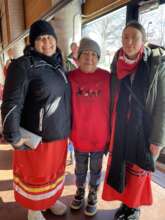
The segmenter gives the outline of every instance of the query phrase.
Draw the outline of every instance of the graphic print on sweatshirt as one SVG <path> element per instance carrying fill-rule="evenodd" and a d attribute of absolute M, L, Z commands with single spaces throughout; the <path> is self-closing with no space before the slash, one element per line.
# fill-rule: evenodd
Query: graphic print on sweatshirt
<path fill-rule="evenodd" d="M 77 94 L 76 92 L 77 96 L 94 97 L 97 97 L 101 95 L 101 88 L 95 88 L 85 87 L 82 86 L 77 88 Z M 95 86 L 97 87 L 97 85 Z"/>

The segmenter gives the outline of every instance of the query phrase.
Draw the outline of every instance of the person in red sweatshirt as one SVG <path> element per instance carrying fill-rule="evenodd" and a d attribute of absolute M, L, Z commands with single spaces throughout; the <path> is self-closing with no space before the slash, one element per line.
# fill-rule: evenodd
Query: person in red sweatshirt
<path fill-rule="evenodd" d="M 85 209 L 85 214 L 89 216 L 95 215 L 97 211 L 97 192 L 100 182 L 103 155 L 107 142 L 109 142 L 109 104 L 110 94 L 109 89 L 110 79 L 110 75 L 108 71 L 96 67 L 97 66 L 101 53 L 99 45 L 91 39 L 87 38 L 83 38 L 80 43 L 80 46 L 78 52 L 78 58 L 79 68 L 70 72 L 68 76 L 71 84 L 72 98 L 72 124 L 71 139 L 75 148 L 75 155 L 76 165 L 75 170 L 77 191 L 70 207 L 75 210 L 79 210 L 82 206 L 84 202 L 85 189 L 88 166 L 90 171 L 89 192 L 87 202 Z"/>

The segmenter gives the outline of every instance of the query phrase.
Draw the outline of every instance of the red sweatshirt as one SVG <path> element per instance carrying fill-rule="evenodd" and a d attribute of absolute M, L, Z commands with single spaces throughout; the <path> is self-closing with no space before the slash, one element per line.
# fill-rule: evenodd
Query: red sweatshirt
<path fill-rule="evenodd" d="M 99 68 L 93 73 L 84 73 L 79 69 L 70 72 L 69 76 L 69 80 L 71 84 L 72 94 L 72 126 L 71 139 L 73 142 L 75 149 L 76 149 L 82 152 L 92 152 L 103 151 L 106 143 L 109 141 L 109 114 L 110 92 L 110 75 L 108 71 Z"/>

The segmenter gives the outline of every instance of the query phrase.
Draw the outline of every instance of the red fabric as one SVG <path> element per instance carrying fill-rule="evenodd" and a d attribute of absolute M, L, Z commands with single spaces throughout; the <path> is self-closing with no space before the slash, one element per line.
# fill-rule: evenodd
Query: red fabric
<path fill-rule="evenodd" d="M 0 100 L 2 100 L 3 96 L 3 90 L 4 88 L 2 84 L 0 84 Z"/>
<path fill-rule="evenodd" d="M 151 175 L 150 173 L 143 170 L 139 167 L 138 166 L 129 164 L 127 168 L 126 175 L 126 185 L 125 189 L 123 193 L 120 193 L 115 190 L 106 183 L 108 181 L 106 181 L 108 173 L 106 173 L 106 177 L 104 183 L 103 189 L 102 198 L 107 201 L 113 201 L 118 200 L 122 202 L 128 206 L 128 207 L 135 208 L 144 205 L 151 205 L 153 200 L 152 198 L 151 181 Z M 108 168 L 110 165 L 111 161 L 111 157 L 110 155 L 108 163 Z M 109 169 L 110 168 L 106 169 L 109 170 Z"/>
<path fill-rule="evenodd" d="M 52 197 L 51 198 L 40 201 L 36 201 L 34 202 L 31 200 L 26 199 L 19 194 L 15 191 L 14 192 L 15 200 L 24 207 L 28 209 L 34 210 L 38 211 L 36 210 L 45 210 L 49 208 L 53 205 L 55 204 L 56 200 L 59 200 L 57 199 L 61 196 L 63 189 L 63 188 L 60 190 Z"/>
<path fill-rule="evenodd" d="M 55 141 L 47 143 L 42 143 L 38 146 L 36 150 L 23 151 L 15 150 L 13 154 L 13 163 L 14 185 L 15 197 L 16 201 L 26 208 L 34 210 L 41 210 L 46 209 L 53 205 L 62 193 L 63 187 L 63 180 L 60 178 L 64 176 L 66 160 L 67 150 L 67 140 L 62 140 L 60 141 Z M 35 201 L 30 197 L 35 196 L 42 196 L 47 193 L 51 193 L 53 190 L 53 194 L 48 198 L 40 199 Z M 29 198 L 28 198 L 20 193 L 21 190 L 24 193 L 29 195 Z M 44 187 L 44 191 L 35 191 L 38 189 L 43 189 Z M 20 189 L 16 191 L 16 186 Z M 28 189 L 33 189 L 29 192 Z"/>
<path fill-rule="evenodd" d="M 7 67 L 5 65 L 3 71 L 5 77 L 6 79 L 7 73 Z"/>
<path fill-rule="evenodd" d="M 121 79 L 132 73 L 134 73 L 137 67 L 140 60 L 141 60 L 144 49 L 143 47 L 142 47 L 139 52 L 137 56 L 136 60 L 133 61 L 129 60 L 131 62 L 128 62 L 128 58 L 126 58 L 126 56 L 122 48 L 120 49 L 119 54 L 118 60 L 117 63 L 117 75 L 118 79 Z"/>
<path fill-rule="evenodd" d="M 69 79 L 71 83 L 72 95 L 72 126 L 71 139 L 73 142 L 76 149 L 82 152 L 90 152 L 103 151 L 105 145 L 109 138 L 109 90 L 110 74 L 106 71 L 98 68 L 94 73 L 84 73 L 77 69 L 73 71 L 69 74 Z"/>

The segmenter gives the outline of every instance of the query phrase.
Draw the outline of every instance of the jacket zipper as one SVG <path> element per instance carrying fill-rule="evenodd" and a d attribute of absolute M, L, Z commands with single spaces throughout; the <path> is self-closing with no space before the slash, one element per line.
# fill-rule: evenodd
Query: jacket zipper
<path fill-rule="evenodd" d="M 44 112 L 44 108 L 41 108 L 39 114 L 39 131 L 42 132 L 43 128 L 43 124 Z"/>

